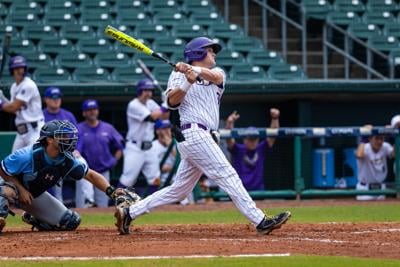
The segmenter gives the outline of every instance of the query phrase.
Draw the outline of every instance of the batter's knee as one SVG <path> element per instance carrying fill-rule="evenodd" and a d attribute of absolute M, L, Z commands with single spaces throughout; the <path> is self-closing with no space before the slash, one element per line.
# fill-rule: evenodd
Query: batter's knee
<path fill-rule="evenodd" d="M 76 212 L 71 210 L 67 210 L 62 217 L 59 224 L 59 230 L 65 230 L 70 231 L 74 230 L 80 225 L 81 221 L 80 215 Z"/>

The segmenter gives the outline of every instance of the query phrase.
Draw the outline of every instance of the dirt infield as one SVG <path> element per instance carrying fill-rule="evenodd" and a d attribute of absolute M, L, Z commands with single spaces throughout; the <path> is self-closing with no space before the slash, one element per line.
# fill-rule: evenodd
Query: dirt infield
<path fill-rule="evenodd" d="M 0 238 L 0 256 L 15 257 L 43 256 L 47 257 L 54 256 L 60 257 L 69 256 L 109 257 L 120 256 L 169 256 L 192 255 L 221 255 L 278 253 L 354 256 L 376 258 L 393 258 L 400 259 L 400 223 L 340 223 L 298 224 L 290 223 L 268 236 L 261 236 L 256 234 L 253 227 L 248 224 L 221 224 L 134 226 L 132 235 L 126 236 L 119 236 L 114 228 L 81 228 L 74 232 L 31 232 L 28 227 L 16 229 L 7 228 Z M 165 210 L 187 209 L 176 206 L 170 206 Z M 226 208 L 226 205 L 216 204 L 211 209 Z"/>

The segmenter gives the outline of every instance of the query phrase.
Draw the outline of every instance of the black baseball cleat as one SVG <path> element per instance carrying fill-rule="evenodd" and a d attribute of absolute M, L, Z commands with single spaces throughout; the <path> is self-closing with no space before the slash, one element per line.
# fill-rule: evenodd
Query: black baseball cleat
<path fill-rule="evenodd" d="M 117 221 L 115 225 L 116 225 L 120 234 L 121 235 L 125 235 L 130 234 L 130 229 L 129 229 L 132 219 L 129 214 L 129 207 L 125 208 L 118 208 L 117 206 L 114 216 L 116 217 Z"/>
<path fill-rule="evenodd" d="M 282 225 L 288 221 L 291 216 L 291 214 L 288 210 L 284 212 L 279 214 L 271 217 L 268 216 L 264 217 L 264 218 L 256 228 L 258 233 L 260 234 L 267 235 L 272 231 L 276 229 L 279 229 Z"/>

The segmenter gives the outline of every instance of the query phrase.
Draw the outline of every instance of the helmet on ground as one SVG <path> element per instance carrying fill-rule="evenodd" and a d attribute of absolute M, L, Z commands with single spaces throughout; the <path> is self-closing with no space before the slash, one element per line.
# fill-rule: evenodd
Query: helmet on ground
<path fill-rule="evenodd" d="M 26 59 L 22 56 L 13 56 L 15 57 L 11 57 L 9 61 L 9 67 L 10 75 L 13 75 L 13 71 L 14 69 L 23 67 L 25 70 L 25 74 L 27 71 L 27 64 Z"/>
<path fill-rule="evenodd" d="M 195 38 L 188 43 L 186 45 L 184 51 L 184 56 L 185 60 L 187 63 L 191 63 L 193 61 L 199 61 L 203 60 L 206 57 L 207 53 L 206 47 L 212 47 L 214 52 L 216 54 L 222 49 L 221 45 L 214 41 L 206 37 L 197 37 L 199 38 Z"/>
<path fill-rule="evenodd" d="M 140 80 L 137 85 L 136 90 L 136 95 L 139 96 L 141 95 L 144 90 L 154 90 L 156 87 L 153 81 L 149 79 L 145 78 L 145 79 Z"/>
<path fill-rule="evenodd" d="M 70 122 L 65 120 L 53 120 L 46 123 L 41 129 L 40 133 L 39 142 L 46 145 L 45 141 L 47 137 L 52 138 L 57 140 L 59 147 L 61 153 L 69 152 L 73 152 L 75 150 L 78 138 L 78 131 L 76 127 Z"/>

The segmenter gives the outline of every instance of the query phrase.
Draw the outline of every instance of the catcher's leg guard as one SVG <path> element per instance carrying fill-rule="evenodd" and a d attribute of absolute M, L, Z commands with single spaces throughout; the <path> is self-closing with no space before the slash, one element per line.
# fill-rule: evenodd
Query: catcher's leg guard
<path fill-rule="evenodd" d="M 24 212 L 22 216 L 22 220 L 28 224 L 32 225 L 32 230 L 38 229 L 36 230 L 41 231 L 71 231 L 76 229 L 80 224 L 81 220 L 79 214 L 76 212 L 71 210 L 67 210 L 62 217 L 58 225 L 52 225 L 45 222 L 40 221 L 30 214 L 26 212 Z"/>
<path fill-rule="evenodd" d="M 14 203 L 17 201 L 18 197 L 18 192 L 15 186 L 11 183 L 5 182 L 1 177 L 0 180 L 0 233 L 1 233 L 6 223 L 6 219 L 10 211 L 9 209 L 9 205 L 10 203 Z"/>

